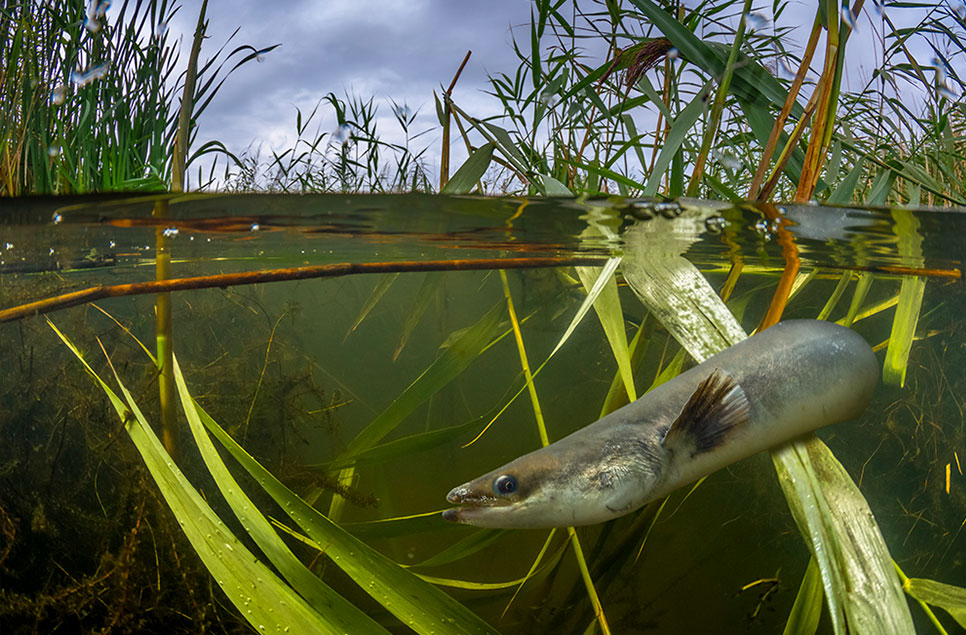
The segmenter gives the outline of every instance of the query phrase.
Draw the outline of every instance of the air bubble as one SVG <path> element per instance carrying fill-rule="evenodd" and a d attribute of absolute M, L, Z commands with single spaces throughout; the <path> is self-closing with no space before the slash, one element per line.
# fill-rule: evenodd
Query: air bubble
<path fill-rule="evenodd" d="M 718 215 L 709 217 L 705 221 L 705 225 L 708 232 L 714 234 L 720 234 L 725 229 L 727 222 L 724 217 Z"/>
<path fill-rule="evenodd" d="M 170 227 L 164 229 L 162 233 L 164 237 L 173 238 L 177 236 L 179 232 L 179 229 L 175 227 Z"/>
<path fill-rule="evenodd" d="M 260 231 L 260 224 L 256 223 L 253 223 L 250 228 L 251 233 L 252 232 L 256 232 Z"/>
<path fill-rule="evenodd" d="M 50 146 L 48 149 L 48 156 L 51 158 L 58 158 L 61 154 L 61 147 L 57 146 Z"/>
<path fill-rule="evenodd" d="M 61 214 L 55 212 L 52 217 L 52 222 L 55 224 L 60 224 L 63 220 L 63 218 Z"/>

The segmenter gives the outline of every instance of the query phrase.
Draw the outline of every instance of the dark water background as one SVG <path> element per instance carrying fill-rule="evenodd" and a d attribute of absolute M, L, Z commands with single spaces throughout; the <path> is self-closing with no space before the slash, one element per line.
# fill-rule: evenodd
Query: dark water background
<path fill-rule="evenodd" d="M 106 401 L 40 316 L 0 325 L 0 620 L 15 632 L 97 630 L 246 631 L 178 531 Z M 166 221 L 151 219 L 154 198 L 0 200 L 0 309 L 73 290 L 154 279 L 155 230 L 168 230 L 173 278 L 334 263 L 560 257 L 601 258 L 621 250 L 620 233 L 654 215 L 674 216 L 673 208 L 623 201 L 565 201 L 422 196 L 241 196 L 172 197 Z M 904 387 L 883 384 L 863 418 L 818 433 L 862 488 L 894 557 L 908 575 L 966 584 L 966 419 L 966 336 L 963 262 L 966 251 L 966 213 L 938 210 L 894 211 L 794 206 L 764 210 L 722 206 L 686 255 L 719 289 L 736 257 L 746 266 L 729 304 L 749 332 L 763 316 L 785 262 L 774 217 L 786 217 L 805 271 L 818 273 L 789 304 L 784 317 L 816 317 L 843 275 L 871 272 L 874 279 L 863 308 L 896 296 L 903 275 L 919 274 L 928 281 Z M 325 464 L 432 363 L 451 334 L 472 324 L 505 297 L 496 271 L 402 273 L 357 328 L 351 330 L 381 274 L 197 290 L 173 295 L 175 348 L 195 396 L 248 450 L 300 494 L 319 493 L 319 509 L 328 510 Z M 589 561 L 600 564 L 598 589 L 613 632 L 777 632 L 783 627 L 809 558 L 765 453 L 761 454 L 710 476 L 691 496 L 675 492 L 638 558 L 643 533 L 635 515 L 579 531 Z M 509 336 L 477 358 L 464 373 L 417 409 L 387 440 L 466 423 L 466 433 L 424 452 L 363 467 L 342 521 L 355 523 L 441 510 L 449 488 L 540 446 L 530 402 L 523 394 L 476 444 L 464 447 L 519 387 L 520 360 Z M 535 381 L 552 441 L 597 419 L 617 366 L 593 312 Z M 511 591 L 453 591 L 456 596 L 504 632 L 582 632 L 593 617 L 569 549 L 553 573 L 527 583 L 501 621 Z M 546 359 L 583 299 L 583 290 L 553 269 L 519 269 L 508 274 L 532 367 Z M 112 319 L 88 305 L 51 313 L 50 318 L 80 345 L 97 370 L 109 373 L 98 340 L 145 410 L 156 413 L 157 384 L 148 358 Z M 429 575 L 489 583 L 523 577 L 547 536 L 545 531 L 502 532 L 475 554 L 445 566 L 415 569 Z M 417 564 L 477 531 L 432 519 L 386 537 L 366 525 L 349 525 L 373 545 L 402 564 Z M 97 302 L 153 350 L 153 295 Z M 635 376 L 641 392 L 679 348 L 658 326 Z M 300 552 L 335 587 L 376 616 L 382 610 L 311 551 Z M 889 338 L 894 307 L 852 325 L 874 346 Z M 187 450 L 181 465 L 224 516 L 195 452 Z M 632 326 L 645 316 L 639 300 L 622 284 L 622 310 Z M 829 319 L 844 318 L 855 285 L 853 281 Z M 912 240 L 899 247 L 902 223 L 913 223 Z"/>

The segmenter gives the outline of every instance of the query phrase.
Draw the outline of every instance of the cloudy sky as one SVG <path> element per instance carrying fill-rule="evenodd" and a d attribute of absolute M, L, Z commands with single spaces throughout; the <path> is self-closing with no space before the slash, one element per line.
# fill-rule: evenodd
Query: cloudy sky
<path fill-rule="evenodd" d="M 209 139 L 222 140 L 235 154 L 260 144 L 263 159 L 273 149 L 289 148 L 295 139 L 296 107 L 307 115 L 330 91 L 341 97 L 347 92 L 374 99 L 379 108 L 379 129 L 384 138 L 396 142 L 400 136 L 391 112 L 389 98 L 420 112 L 417 131 L 436 126 L 433 91 L 449 83 L 467 50 L 474 52 L 453 94 L 458 105 L 478 116 L 497 113 L 497 100 L 484 94 L 487 73 L 513 72 L 518 63 L 511 45 L 511 29 L 528 46 L 529 0 L 295 0 L 275 4 L 260 0 L 216 0 L 208 5 L 209 36 L 201 57 L 212 54 L 238 28 L 230 47 L 247 43 L 259 48 L 281 44 L 258 63 L 244 65 L 225 83 L 200 122 L 199 143 Z M 881 52 L 871 20 L 871 1 L 848 48 L 862 52 L 850 56 L 845 84 L 858 88 L 876 65 Z M 814 15 L 814 0 L 792 1 L 781 22 L 797 27 L 786 47 L 799 52 Z M 186 59 L 201 0 L 186 0 L 169 29 L 184 34 L 182 61 Z M 438 171 L 439 135 L 435 130 L 417 145 L 430 145 L 427 155 L 433 172 Z M 323 131 L 336 128 L 330 109 L 324 105 Z M 454 169 L 463 158 L 462 144 L 454 142 Z M 772 1 L 755 2 L 767 16 Z M 906 14 L 894 18 L 906 22 Z"/>
<path fill-rule="evenodd" d="M 487 72 L 511 71 L 517 66 L 510 43 L 510 27 L 528 25 L 530 4 L 525 0 L 336 0 L 271 3 L 260 0 L 211 1 L 208 8 L 210 37 L 203 51 L 212 52 L 238 28 L 233 44 L 250 44 L 258 48 L 281 44 L 260 62 L 244 65 L 225 83 L 200 122 L 200 140 L 217 139 L 225 141 L 234 152 L 243 150 L 254 141 L 262 144 L 263 157 L 270 147 L 283 148 L 294 142 L 297 106 L 307 115 L 330 91 L 342 98 L 346 92 L 374 98 L 380 113 L 379 129 L 390 139 L 399 130 L 391 114 L 389 98 L 420 112 L 418 131 L 436 125 L 433 91 L 449 83 L 468 49 L 473 52 L 453 95 L 460 105 L 473 113 L 495 113 L 495 103 L 483 93 Z M 187 0 L 169 30 L 191 34 L 201 2 Z M 424 136 L 422 143 L 433 142 L 432 157 L 438 156 L 438 134 Z M 326 127 L 336 127 L 328 106 L 324 107 Z M 186 35 L 184 49 L 191 42 Z"/>

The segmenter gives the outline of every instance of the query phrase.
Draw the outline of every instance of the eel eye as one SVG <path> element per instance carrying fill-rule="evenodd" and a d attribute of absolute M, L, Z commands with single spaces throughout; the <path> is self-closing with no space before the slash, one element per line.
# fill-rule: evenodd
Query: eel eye
<path fill-rule="evenodd" d="M 506 496 L 511 495 L 517 491 L 518 487 L 517 480 L 511 475 L 501 475 L 494 480 L 493 487 L 495 493 L 502 496 Z"/>

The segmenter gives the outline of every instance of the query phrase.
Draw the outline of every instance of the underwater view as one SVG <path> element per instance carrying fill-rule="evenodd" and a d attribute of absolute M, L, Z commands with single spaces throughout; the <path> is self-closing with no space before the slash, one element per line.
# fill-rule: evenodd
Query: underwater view
<path fill-rule="evenodd" d="M 687 369 L 729 320 L 746 334 L 758 328 L 781 285 L 791 249 L 798 263 L 782 318 L 822 319 L 848 326 L 872 346 L 882 378 L 859 417 L 818 431 L 822 451 L 806 443 L 829 514 L 847 531 L 830 557 L 896 578 L 892 562 L 914 581 L 960 583 L 966 576 L 964 556 L 966 340 L 963 333 L 966 215 L 951 211 L 798 206 L 731 206 L 699 201 L 569 200 L 398 195 L 380 196 L 193 195 L 5 202 L 0 287 L 2 360 L 2 619 L 11 632 L 99 628 L 246 631 L 244 611 L 266 620 L 265 629 L 291 633 L 310 620 L 333 621 L 327 630 L 583 632 L 601 617 L 614 632 L 778 631 L 795 611 L 810 612 L 818 632 L 834 631 L 810 557 L 806 513 L 785 499 L 803 485 L 760 452 L 614 520 L 569 530 L 480 528 L 445 522 L 446 492 L 463 483 L 575 431 Z M 174 422 L 164 428 L 154 359 L 154 293 L 156 234 L 164 235 L 170 258 L 172 328 L 178 372 Z M 955 623 L 914 606 L 904 615 L 924 631 L 932 618 L 955 629 Z M 847 619 L 880 616 L 875 606 L 842 610 Z M 159 199 L 169 207 L 163 223 L 150 215 Z M 661 296 L 661 280 L 676 288 L 673 302 Z M 780 358 L 777 369 L 806 363 L 800 358 Z"/>
<path fill-rule="evenodd" d="M 534 0 L 512 3 L 354 1 L 281 5 L 250 0 L 51 0 L 0 5 L 0 635 L 52 633 L 575 633 L 949 634 L 966 633 L 966 2 L 723 0 Z"/>

